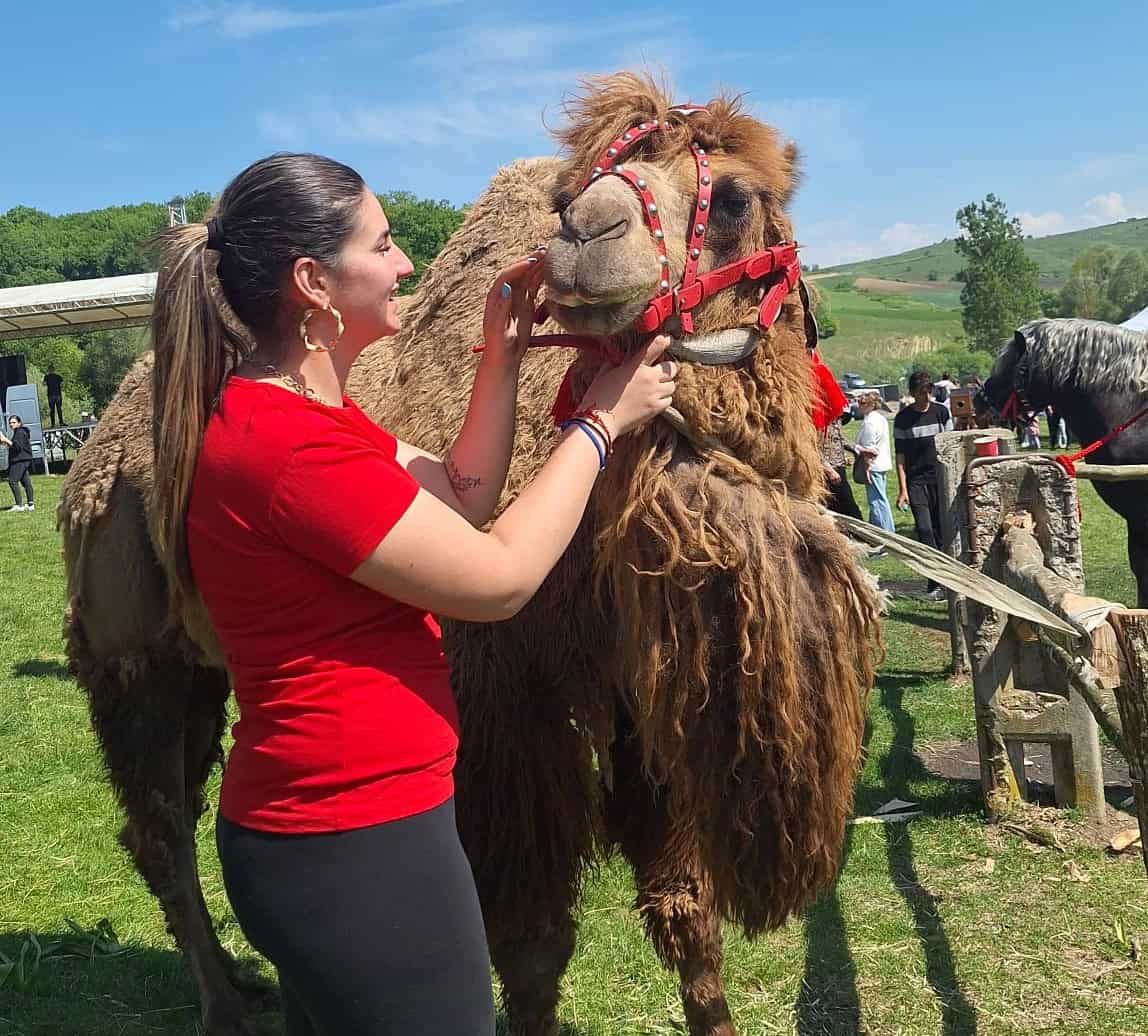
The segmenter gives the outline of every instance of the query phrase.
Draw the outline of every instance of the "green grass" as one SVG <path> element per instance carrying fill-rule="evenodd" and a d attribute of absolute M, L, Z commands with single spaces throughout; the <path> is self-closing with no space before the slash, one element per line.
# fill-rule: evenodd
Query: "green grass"
<path fill-rule="evenodd" d="M 853 827 L 841 880 L 805 917 L 752 944 L 730 931 L 725 978 L 739 1029 L 746 1036 L 763 1034 L 949 1036 L 1064 1033 L 1128 1036 L 1148 1031 L 1148 967 L 1128 958 L 1131 938 L 1148 939 L 1144 871 L 1137 855 L 1111 858 L 1091 848 L 1038 849 L 983 822 L 977 786 L 929 774 L 916 754 L 931 744 L 973 737 L 970 687 L 949 677 L 943 606 L 899 597 L 883 629 L 888 653 L 870 704 L 867 763 L 858 783 L 857 811 L 864 814 L 895 795 L 921 804 L 926 816 L 908 825 Z M 159 1032 L 191 1036 L 198 1032 L 193 986 L 163 927 L 158 910 L 115 842 L 118 815 L 102 777 L 83 697 L 65 673 L 60 631 L 65 589 L 53 514 L 60 479 L 36 478 L 39 508 L 35 514 L 0 514 L 0 575 L 5 605 L 0 667 L 0 953 L 15 959 L 34 932 L 42 943 L 69 931 L 67 918 L 88 930 L 107 917 L 119 938 L 108 953 L 45 957 L 34 971 L 26 950 L 24 982 L 11 975 L 0 989 L 0 1034 L 28 1036 L 119 1036 Z M 659 1035 L 684 1032 L 675 979 L 660 969 L 629 906 L 634 890 L 626 867 L 613 861 L 589 882 L 582 911 L 578 951 L 564 983 L 565 1036 Z M 1132 600 L 1122 525 L 1083 484 L 1085 553 L 1091 592 L 1119 600 Z M 227 906 L 212 846 L 209 815 L 201 825 L 201 855 L 207 899 L 227 945 L 249 955 Z M 911 579 L 896 561 L 875 563 L 886 580 Z M 1069 860 L 1089 881 L 1067 881 Z"/>
<path fill-rule="evenodd" d="M 962 331 L 960 311 L 934 304 L 909 295 L 881 295 L 845 286 L 840 278 L 817 282 L 818 291 L 825 297 L 838 328 L 837 334 L 822 340 L 821 351 L 824 360 L 839 378 L 846 371 L 858 371 L 869 378 L 875 368 L 889 367 L 890 361 L 903 361 L 907 365 L 914 355 L 931 351 L 955 342 Z"/>
<path fill-rule="evenodd" d="M 1073 262 L 1082 252 L 1097 246 L 1109 246 L 1119 253 L 1132 248 L 1148 248 L 1148 219 L 1130 219 L 1122 222 L 1063 234 L 1027 239 L 1024 244 L 1025 252 L 1039 265 L 1042 283 L 1047 287 L 1059 287 L 1067 278 Z M 940 281 L 951 281 L 956 273 L 963 268 L 964 262 L 957 254 L 951 238 L 941 242 L 897 254 L 834 267 L 819 271 L 906 281 L 926 282 L 931 272 Z"/>

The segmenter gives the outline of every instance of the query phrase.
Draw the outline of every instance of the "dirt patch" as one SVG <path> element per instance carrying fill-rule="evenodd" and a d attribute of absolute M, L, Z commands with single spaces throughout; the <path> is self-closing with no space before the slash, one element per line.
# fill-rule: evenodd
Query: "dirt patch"
<path fill-rule="evenodd" d="M 907 282 L 871 277 L 857 277 L 854 283 L 857 289 L 864 291 L 886 294 L 900 294 L 915 293 L 923 291 L 947 291 L 952 290 L 952 284 L 945 282 Z"/>
<path fill-rule="evenodd" d="M 1055 807 L 1051 752 L 1048 745 L 1033 743 L 1025 746 L 1028 803 L 1021 803 L 1009 823 L 1039 832 L 1052 831 L 1055 840 L 1065 848 L 1077 845 L 1104 848 L 1118 832 L 1136 825 L 1133 807 L 1119 808 L 1132 794 L 1129 773 L 1125 762 L 1111 746 L 1102 745 L 1106 804 L 1105 820 L 1097 822 L 1084 817 L 1074 818 L 1064 811 Z M 928 773 L 950 780 L 962 780 L 980 784 L 980 772 L 976 740 L 942 742 L 925 746 L 915 754 Z M 1012 836 L 1008 829 L 998 825 L 989 828 L 998 832 L 1002 841 Z"/>

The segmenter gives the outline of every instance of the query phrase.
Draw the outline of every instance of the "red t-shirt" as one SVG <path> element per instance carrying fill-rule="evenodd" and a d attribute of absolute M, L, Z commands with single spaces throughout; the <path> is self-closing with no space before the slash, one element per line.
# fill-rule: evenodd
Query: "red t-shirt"
<path fill-rule="evenodd" d="M 274 385 L 232 377 L 208 423 L 193 482 L 187 525 L 191 569 L 225 653 L 240 711 L 222 787 L 220 811 L 235 823 L 270 832 L 296 833 L 344 830 L 413 815 L 441 804 L 452 795 L 458 722 L 437 624 L 429 614 L 365 588 L 348 578 L 408 509 L 419 487 L 396 461 L 396 442 L 347 399 L 343 409 L 323 406 Z"/>

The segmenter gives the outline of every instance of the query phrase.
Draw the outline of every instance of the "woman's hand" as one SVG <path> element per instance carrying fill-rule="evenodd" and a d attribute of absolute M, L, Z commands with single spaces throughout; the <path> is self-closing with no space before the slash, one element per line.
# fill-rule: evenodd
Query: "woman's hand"
<path fill-rule="evenodd" d="M 642 425 L 664 411 L 671 405 L 679 366 L 676 362 L 661 357 L 671 340 L 667 335 L 658 335 L 648 346 L 618 366 L 605 365 L 599 371 L 580 402 L 580 409 L 598 410 L 615 438 Z"/>
<path fill-rule="evenodd" d="M 539 248 L 526 257 L 500 272 L 487 295 L 483 322 L 484 358 L 517 369 L 528 347 L 533 325 L 537 293 L 543 279 L 545 248 Z"/>

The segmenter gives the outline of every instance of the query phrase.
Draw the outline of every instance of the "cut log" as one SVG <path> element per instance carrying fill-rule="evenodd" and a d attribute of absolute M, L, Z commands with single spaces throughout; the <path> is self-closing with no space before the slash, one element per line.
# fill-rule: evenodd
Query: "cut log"
<path fill-rule="evenodd" d="M 1141 835 L 1142 855 L 1148 871 L 1148 840 L 1144 837 L 1148 832 L 1148 610 L 1124 610 L 1111 613 L 1109 620 L 1115 629 L 1125 662 L 1127 678 L 1116 691 L 1116 698 L 1122 722 L 1126 758 L 1129 766 Z"/>

